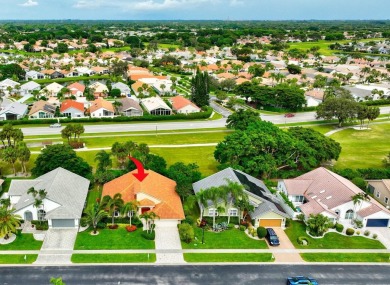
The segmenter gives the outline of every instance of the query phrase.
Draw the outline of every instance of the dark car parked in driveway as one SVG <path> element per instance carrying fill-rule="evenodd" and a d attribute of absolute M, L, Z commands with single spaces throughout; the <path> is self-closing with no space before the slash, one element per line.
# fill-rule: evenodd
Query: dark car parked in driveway
<path fill-rule="evenodd" d="M 267 239 L 269 244 L 272 246 L 277 246 L 281 243 L 279 243 L 279 239 L 277 235 L 273 229 L 271 228 L 266 228 L 267 232 L 266 239 Z"/>

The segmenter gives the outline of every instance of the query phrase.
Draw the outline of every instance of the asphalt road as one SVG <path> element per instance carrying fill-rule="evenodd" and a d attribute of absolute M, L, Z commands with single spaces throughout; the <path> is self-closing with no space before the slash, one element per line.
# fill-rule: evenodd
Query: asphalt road
<path fill-rule="evenodd" d="M 102 125 L 97 123 L 96 125 L 84 125 L 85 133 L 97 133 L 120 132 L 150 131 L 156 131 L 185 129 L 189 130 L 194 129 L 219 128 L 226 126 L 226 119 L 224 119 L 208 121 L 194 121 L 172 122 L 137 123 L 117 124 L 108 124 Z M 280 124 L 300 122 L 305 122 L 316 121 L 315 112 L 307 112 L 303 113 L 296 113 L 294 117 L 288 118 L 284 117 L 284 115 L 261 115 L 262 119 L 276 124 Z M 49 124 L 44 127 L 37 127 L 21 128 L 25 136 L 33 135 L 60 134 L 61 128 L 49 128 Z M 390 114 L 390 107 L 381 107 L 381 114 Z"/>
<path fill-rule="evenodd" d="M 304 275 L 316 278 L 320 285 L 345 285 L 349 284 L 358 285 L 390 285 L 390 273 L 389 266 L 345 265 L 281 265 L 271 264 L 269 265 L 213 265 L 197 266 L 193 265 L 171 266 L 137 266 L 133 265 L 97 266 L 39 267 L 0 267 L 0 284 L 15 285 L 21 284 L 26 285 L 42 285 L 49 284 L 50 277 L 62 277 L 64 282 L 68 285 L 101 284 L 122 284 L 140 284 L 155 285 L 176 284 L 181 285 L 194 284 L 208 285 L 248 284 L 253 285 L 257 284 L 276 285 L 286 284 L 286 276 Z"/>

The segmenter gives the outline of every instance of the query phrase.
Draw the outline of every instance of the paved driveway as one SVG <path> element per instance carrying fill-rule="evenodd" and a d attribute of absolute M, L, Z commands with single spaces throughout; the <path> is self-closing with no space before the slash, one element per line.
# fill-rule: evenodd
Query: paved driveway
<path fill-rule="evenodd" d="M 77 235 L 78 229 L 49 229 L 46 234 L 42 247 L 35 264 L 47 265 L 56 264 L 70 264 L 72 252 Z"/>
<path fill-rule="evenodd" d="M 378 236 L 378 240 L 383 243 L 384 246 L 388 249 L 390 249 L 390 229 L 386 227 L 368 227 L 370 228 L 365 228 L 365 230 L 368 230 L 372 233 L 370 234 L 376 233 Z M 362 234 L 364 231 L 364 230 L 360 230 Z"/>
<path fill-rule="evenodd" d="M 275 262 L 287 262 L 291 263 L 298 262 L 303 262 L 303 261 L 299 253 L 292 253 L 288 251 L 295 248 L 294 246 L 282 228 L 275 228 L 277 227 L 273 228 L 278 237 L 279 237 L 280 245 L 276 247 L 269 246 L 271 250 L 276 249 L 280 250 L 281 249 L 286 251 L 284 252 L 273 252 L 273 254 L 275 258 Z"/>
<path fill-rule="evenodd" d="M 161 250 L 182 249 L 180 240 L 177 226 L 177 222 L 167 221 L 163 221 L 155 221 L 156 226 L 155 231 L 156 235 L 155 240 L 155 244 L 156 250 Z M 183 254 L 181 253 L 156 253 L 156 263 L 175 264 L 180 263 L 184 263 Z"/>

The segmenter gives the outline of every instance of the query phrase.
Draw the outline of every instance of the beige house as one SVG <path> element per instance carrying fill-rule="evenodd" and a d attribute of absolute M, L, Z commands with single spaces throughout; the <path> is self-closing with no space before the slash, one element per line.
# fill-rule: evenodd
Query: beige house
<path fill-rule="evenodd" d="M 390 195 L 390 179 L 384 179 L 380 180 L 369 180 L 367 181 L 368 185 L 368 191 L 373 194 L 373 197 L 384 206 L 389 209 L 390 205 L 390 201 L 389 203 Z"/>

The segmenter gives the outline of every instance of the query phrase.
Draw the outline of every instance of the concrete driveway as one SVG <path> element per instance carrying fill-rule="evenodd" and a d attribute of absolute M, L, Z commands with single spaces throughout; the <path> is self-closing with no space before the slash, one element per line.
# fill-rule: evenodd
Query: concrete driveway
<path fill-rule="evenodd" d="M 370 227 L 368 228 L 362 229 L 360 230 L 362 234 L 365 230 L 369 230 L 371 232 L 371 236 L 374 232 L 375 233 L 378 235 L 378 240 L 388 249 L 390 249 L 390 229 L 386 227 Z"/>
<path fill-rule="evenodd" d="M 182 249 L 179 235 L 177 225 L 177 221 L 165 221 L 161 220 L 159 221 L 155 221 L 156 226 L 155 229 L 155 246 L 156 250 L 168 250 L 177 249 L 181 250 Z M 185 263 L 182 253 L 156 253 L 156 263 L 175 264 Z"/>
<path fill-rule="evenodd" d="M 273 252 L 273 254 L 275 258 L 275 262 L 292 263 L 299 262 L 303 262 L 303 261 L 299 253 L 291 253 L 290 250 L 295 248 L 294 246 L 282 228 L 275 228 L 277 227 L 273 228 L 278 237 L 279 237 L 280 245 L 275 247 L 271 246 L 267 243 L 272 252 L 272 249 L 284 250 L 286 251 L 278 252 Z"/>
<path fill-rule="evenodd" d="M 78 229 L 72 229 L 49 229 L 46 234 L 41 250 L 35 263 L 34 264 L 46 265 L 59 264 L 70 264 L 72 252 L 77 235 Z"/>

